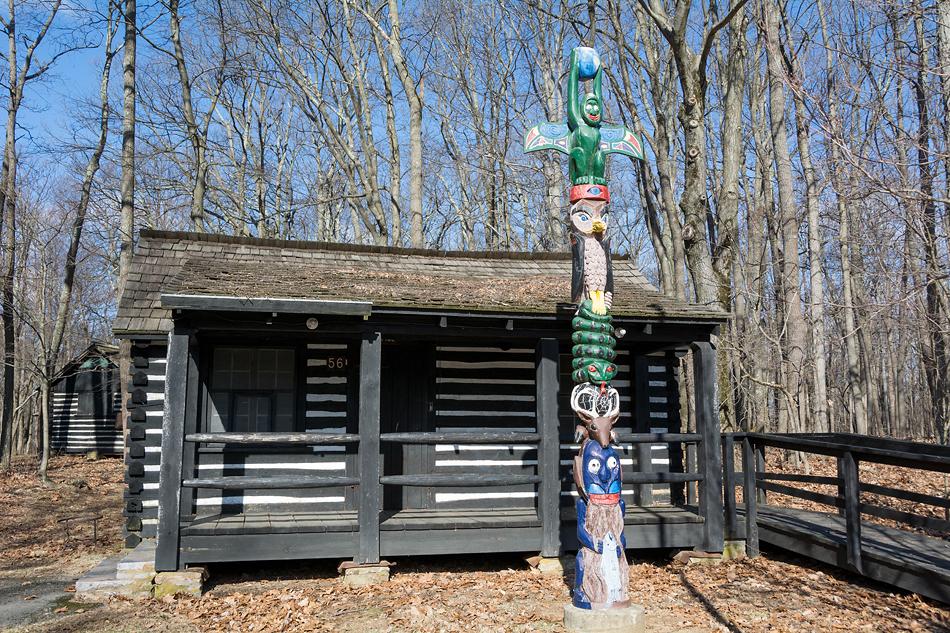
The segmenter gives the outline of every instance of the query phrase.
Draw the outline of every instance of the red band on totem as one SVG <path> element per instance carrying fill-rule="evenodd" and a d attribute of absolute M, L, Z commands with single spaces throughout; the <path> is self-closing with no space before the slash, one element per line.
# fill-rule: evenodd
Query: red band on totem
<path fill-rule="evenodd" d="M 573 186 L 570 190 L 570 202 L 573 203 L 583 199 L 609 202 L 609 193 L 607 187 L 603 185 L 582 184 Z"/>
<path fill-rule="evenodd" d="M 612 493 L 610 494 L 590 494 L 589 497 L 591 503 L 599 505 L 611 505 L 619 503 L 620 499 L 620 493 Z"/>

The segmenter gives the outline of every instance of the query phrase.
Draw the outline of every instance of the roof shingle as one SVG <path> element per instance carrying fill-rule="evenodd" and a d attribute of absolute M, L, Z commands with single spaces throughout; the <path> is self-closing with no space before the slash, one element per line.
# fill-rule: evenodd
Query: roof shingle
<path fill-rule="evenodd" d="M 161 306 L 161 294 L 221 295 L 245 298 L 283 298 L 369 301 L 380 307 L 537 314 L 553 314 L 558 304 L 570 301 L 571 260 L 568 253 L 453 252 L 233 237 L 218 235 L 144 230 L 141 234 L 113 327 L 116 336 L 165 333 L 172 327 L 170 311 Z M 653 319 L 724 321 L 727 315 L 716 308 L 674 301 L 658 292 L 627 258 L 614 257 L 614 298 L 613 315 Z"/>

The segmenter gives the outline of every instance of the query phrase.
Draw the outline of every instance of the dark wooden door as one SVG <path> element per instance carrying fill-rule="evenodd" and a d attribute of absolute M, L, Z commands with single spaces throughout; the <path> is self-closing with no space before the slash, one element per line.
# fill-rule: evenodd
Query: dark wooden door
<path fill-rule="evenodd" d="M 382 354 L 381 380 L 380 425 L 381 433 L 396 432 L 421 432 L 427 430 L 427 422 L 431 409 L 430 385 L 432 373 L 431 345 L 418 343 L 384 343 Z M 422 444 L 402 444 L 383 442 L 381 448 L 383 459 L 382 472 L 387 475 L 428 473 L 430 469 L 430 454 L 431 446 Z M 427 488 L 413 487 L 384 486 L 383 505 L 384 510 L 416 509 L 429 507 L 430 492 Z"/>

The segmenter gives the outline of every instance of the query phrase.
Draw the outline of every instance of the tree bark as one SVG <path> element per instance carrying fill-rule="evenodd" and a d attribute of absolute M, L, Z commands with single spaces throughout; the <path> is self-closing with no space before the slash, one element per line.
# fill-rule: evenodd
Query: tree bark
<path fill-rule="evenodd" d="M 804 395 L 803 382 L 806 334 L 800 299 L 800 269 L 798 259 L 798 223 L 786 124 L 786 104 L 783 77 L 784 78 L 778 33 L 779 25 L 778 8 L 772 0 L 763 3 L 763 19 L 767 44 L 767 64 L 769 80 L 769 103 L 773 151 L 779 198 L 778 226 L 775 231 L 782 241 L 782 303 L 784 311 L 784 379 L 787 392 L 785 404 L 787 411 L 790 432 L 801 432 L 803 428 L 803 407 Z"/>
<path fill-rule="evenodd" d="M 837 102 L 838 98 L 833 53 L 834 45 L 829 39 L 825 9 L 822 0 L 818 0 L 817 4 L 826 54 L 826 96 L 830 127 L 829 145 L 831 149 L 831 183 L 835 192 L 839 223 L 838 241 L 840 252 L 842 283 L 842 310 L 844 325 L 844 338 L 848 385 L 853 403 L 850 430 L 857 433 L 866 433 L 868 428 L 866 384 L 862 375 L 853 288 L 854 278 L 852 272 L 851 215 L 844 189 L 845 178 L 843 174 L 844 161 L 841 152 L 843 137 Z"/>

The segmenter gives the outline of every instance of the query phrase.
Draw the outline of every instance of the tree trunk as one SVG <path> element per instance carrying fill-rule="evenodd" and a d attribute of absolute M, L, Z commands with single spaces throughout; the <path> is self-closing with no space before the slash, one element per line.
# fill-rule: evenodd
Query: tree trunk
<path fill-rule="evenodd" d="M 932 412 L 939 442 L 947 442 L 947 426 L 950 416 L 948 386 L 949 377 L 948 354 L 942 328 L 944 312 L 940 296 L 941 270 L 937 231 L 936 206 L 933 195 L 934 177 L 931 165 L 928 90 L 926 83 L 926 74 L 930 69 L 924 31 L 923 16 L 919 13 L 914 19 L 918 56 L 918 73 L 913 82 L 918 118 L 917 159 L 920 182 L 924 247 L 925 251 L 926 313 L 930 353 L 924 357 L 930 389 Z"/>
<path fill-rule="evenodd" d="M 830 432 L 828 413 L 825 311 L 823 255 L 823 245 L 820 232 L 819 201 L 818 185 L 810 149 L 810 135 L 806 118 L 807 111 L 801 81 L 803 77 L 797 57 L 787 54 L 792 60 L 792 74 L 790 80 L 795 108 L 795 116 L 799 155 L 805 180 L 805 191 L 808 231 L 809 283 L 809 309 L 811 325 L 812 360 L 813 364 L 811 410 L 813 419 L 809 428 L 802 430 L 818 432 Z"/>
<path fill-rule="evenodd" d="M 804 392 L 803 388 L 804 354 L 806 343 L 806 330 L 801 309 L 800 290 L 800 274 L 798 258 L 798 222 L 786 125 L 786 112 L 782 62 L 778 34 L 779 22 L 777 6 L 770 0 L 763 5 L 764 14 L 763 19 L 766 32 L 769 84 L 769 103 L 772 141 L 779 198 L 778 226 L 775 233 L 780 236 L 783 254 L 781 270 L 782 284 L 782 302 L 785 320 L 784 355 L 784 379 L 789 430 L 793 432 L 801 432 L 803 428 L 803 417 Z"/>
<path fill-rule="evenodd" d="M 136 45 L 137 41 L 136 10 L 136 0 L 124 0 L 123 103 L 120 197 L 121 201 L 120 222 L 120 246 L 117 290 L 116 295 L 121 299 L 126 286 L 133 252 L 135 215 L 134 206 L 135 171 L 136 83 Z M 123 431 L 126 427 L 126 420 L 124 404 L 129 396 L 127 385 L 130 372 L 130 363 L 131 341 L 124 340 L 120 343 L 119 358 L 119 366 L 121 398 L 123 404 L 121 418 Z"/>
<path fill-rule="evenodd" d="M 852 418 L 849 430 L 866 435 L 868 428 L 866 383 L 862 377 L 853 286 L 851 239 L 851 217 L 846 194 L 843 188 L 846 180 L 843 173 L 844 161 L 840 148 L 843 137 L 837 106 L 836 72 L 832 52 L 834 45 L 829 39 L 825 12 L 822 0 L 817 2 L 826 54 L 826 98 L 831 130 L 828 144 L 831 149 L 831 182 L 835 192 L 839 219 L 839 232 L 838 239 L 840 252 L 842 284 L 842 304 L 847 380 L 852 402 Z"/>

